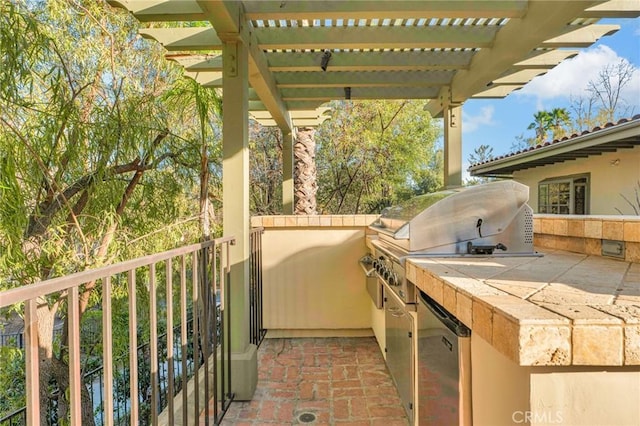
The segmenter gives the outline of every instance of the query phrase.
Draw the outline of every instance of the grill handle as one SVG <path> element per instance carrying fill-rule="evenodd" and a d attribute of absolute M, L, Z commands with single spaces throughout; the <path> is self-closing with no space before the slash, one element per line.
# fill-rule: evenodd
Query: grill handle
<path fill-rule="evenodd" d="M 499 243 L 495 245 L 474 245 L 470 240 L 467 244 L 467 253 L 473 255 L 489 255 L 493 254 L 494 250 L 498 250 L 507 251 L 507 247 L 503 244 Z"/>
<path fill-rule="evenodd" d="M 359 264 L 365 274 L 366 277 L 373 277 L 375 271 L 372 265 L 373 261 L 373 260 L 370 255 L 366 254 L 368 255 L 363 256 L 359 261 Z"/>

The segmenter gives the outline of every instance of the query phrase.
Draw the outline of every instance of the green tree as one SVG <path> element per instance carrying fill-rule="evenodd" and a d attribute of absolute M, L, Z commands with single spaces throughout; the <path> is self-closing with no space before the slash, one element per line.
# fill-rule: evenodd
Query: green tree
<path fill-rule="evenodd" d="M 529 130 L 535 130 L 536 140 L 538 143 L 546 141 L 547 134 L 551 126 L 551 117 L 547 111 L 539 111 L 534 114 L 534 121 L 526 128 Z"/>
<path fill-rule="evenodd" d="M 441 129 L 434 124 L 430 116 L 423 111 L 423 101 L 333 101 L 331 105 L 333 117 L 318 127 L 316 134 L 318 149 L 316 157 L 318 172 L 318 211 L 325 213 L 363 213 L 378 212 L 384 207 L 395 203 L 419 192 L 431 192 L 442 187 L 442 155 L 436 141 Z"/>
<path fill-rule="evenodd" d="M 493 153 L 493 149 L 490 145 L 482 144 L 474 149 L 474 152 L 470 153 L 468 159 L 470 165 L 477 164 L 492 160 L 494 157 Z M 473 185 L 485 183 L 491 179 L 484 177 L 475 177 L 467 180 L 466 185 Z"/>
<path fill-rule="evenodd" d="M 9 346 L 0 346 L 0 376 L 0 389 L 2 389 L 2 398 L 0 398 L 0 417 L 15 410 L 16 408 L 24 405 L 25 374 L 24 373 L 24 355 L 23 351 L 17 348 Z"/>
<path fill-rule="evenodd" d="M 214 171 L 213 177 L 215 178 L 214 191 L 210 192 L 210 185 L 212 178 L 212 164 L 221 164 L 221 135 L 219 130 L 223 127 L 220 121 L 222 110 L 222 101 L 213 88 L 204 87 L 194 80 L 189 78 L 184 78 L 177 81 L 165 97 L 168 103 L 178 107 L 181 112 L 180 122 L 190 124 L 191 132 L 189 136 L 193 141 L 197 141 L 200 146 L 199 169 L 199 221 L 202 233 L 202 239 L 207 240 L 211 238 L 212 232 L 212 222 L 215 218 L 214 207 L 211 203 L 212 197 L 220 202 L 221 184 L 221 170 Z"/>
<path fill-rule="evenodd" d="M 250 163 L 250 209 L 252 214 L 264 215 L 281 214 L 282 208 L 282 135 L 279 129 L 275 127 L 264 127 L 251 119 L 249 131 Z"/>
<path fill-rule="evenodd" d="M 589 130 L 596 126 L 595 110 L 597 99 L 592 95 L 588 97 L 578 96 L 579 97 L 572 96 L 570 99 L 570 107 L 575 118 L 572 121 L 570 125 L 573 132 L 580 133 L 585 130 Z"/>
<path fill-rule="evenodd" d="M 216 141 L 215 98 L 192 87 L 192 106 L 168 101 L 169 94 L 188 89 L 178 69 L 165 61 L 163 48 L 154 43 L 147 43 L 138 36 L 136 22 L 129 14 L 111 9 L 100 2 L 0 0 L 0 52 L 3 66 L 0 81 L 0 289 L 16 287 L 113 261 L 175 246 L 181 242 L 198 240 L 203 233 L 192 213 L 202 209 L 203 189 L 202 181 L 211 170 L 215 176 L 218 145 Z M 54 296 L 39 301 L 40 383 L 41 406 L 45 408 L 50 391 L 47 384 L 54 382 L 63 397 L 68 386 L 66 343 L 64 335 L 60 347 L 53 344 L 53 326 L 55 317 L 65 318 L 66 300 Z M 95 283 L 88 283 L 81 296 L 80 310 L 83 315 L 101 299 Z M 93 424 L 93 414 L 85 388 L 83 394 L 83 424 Z M 62 396 L 58 402 L 59 416 L 66 419 L 68 404 Z M 126 297 L 125 290 L 120 289 L 116 297 Z M 197 112 L 185 119 L 188 110 Z M 203 110 L 197 103 L 207 102 Z M 0 399 L 4 398 L 4 389 L 0 389 Z M 43 424 L 46 410 L 41 410 Z"/>
<path fill-rule="evenodd" d="M 566 132 L 566 128 L 571 122 L 570 115 L 568 111 L 564 108 L 553 108 L 549 113 L 550 130 L 551 128 L 553 139 L 558 139 L 564 136 Z"/>
<path fill-rule="evenodd" d="M 468 160 L 470 164 L 476 164 L 491 160 L 494 156 L 493 153 L 493 149 L 490 145 L 483 144 L 475 148 L 473 153 L 469 154 Z"/>
<path fill-rule="evenodd" d="M 537 141 L 535 138 L 525 138 L 524 133 L 515 137 L 515 139 L 510 146 L 510 152 L 514 152 L 521 151 L 528 148 L 536 145 Z"/>

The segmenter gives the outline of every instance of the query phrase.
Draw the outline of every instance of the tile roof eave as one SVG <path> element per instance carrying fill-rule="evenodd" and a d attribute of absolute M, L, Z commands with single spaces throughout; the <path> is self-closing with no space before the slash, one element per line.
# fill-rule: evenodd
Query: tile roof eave
<path fill-rule="evenodd" d="M 468 169 L 472 176 L 486 176 L 505 175 L 499 171 L 503 170 L 507 167 L 522 166 L 534 160 L 551 157 L 555 155 L 570 153 L 584 148 L 597 146 L 612 142 L 632 136 L 640 137 L 640 116 L 634 116 L 633 119 L 611 126 L 585 133 L 566 140 L 553 142 L 546 142 L 541 146 L 521 152 L 504 156 L 482 163 L 471 165 Z M 517 169 L 523 169 L 529 167 L 520 167 Z"/>

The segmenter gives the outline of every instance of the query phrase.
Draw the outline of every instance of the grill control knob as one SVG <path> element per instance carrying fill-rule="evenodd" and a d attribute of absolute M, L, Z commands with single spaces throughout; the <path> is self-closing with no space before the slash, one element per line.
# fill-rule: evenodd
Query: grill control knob
<path fill-rule="evenodd" d="M 389 286 L 390 285 L 392 286 L 396 286 L 400 283 L 398 283 L 398 278 L 396 273 L 391 273 L 388 279 Z"/>
<path fill-rule="evenodd" d="M 383 277 L 385 280 L 385 281 L 389 282 L 389 279 L 391 274 L 389 270 L 388 269 L 383 272 Z"/>

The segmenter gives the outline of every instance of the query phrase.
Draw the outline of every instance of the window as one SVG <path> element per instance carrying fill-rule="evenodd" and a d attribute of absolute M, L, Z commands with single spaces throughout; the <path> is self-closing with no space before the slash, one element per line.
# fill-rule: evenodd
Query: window
<path fill-rule="evenodd" d="M 588 214 L 589 180 L 589 174 L 572 176 L 552 178 L 541 181 L 538 185 L 538 213 L 563 214 L 572 214 L 581 215 Z"/>

